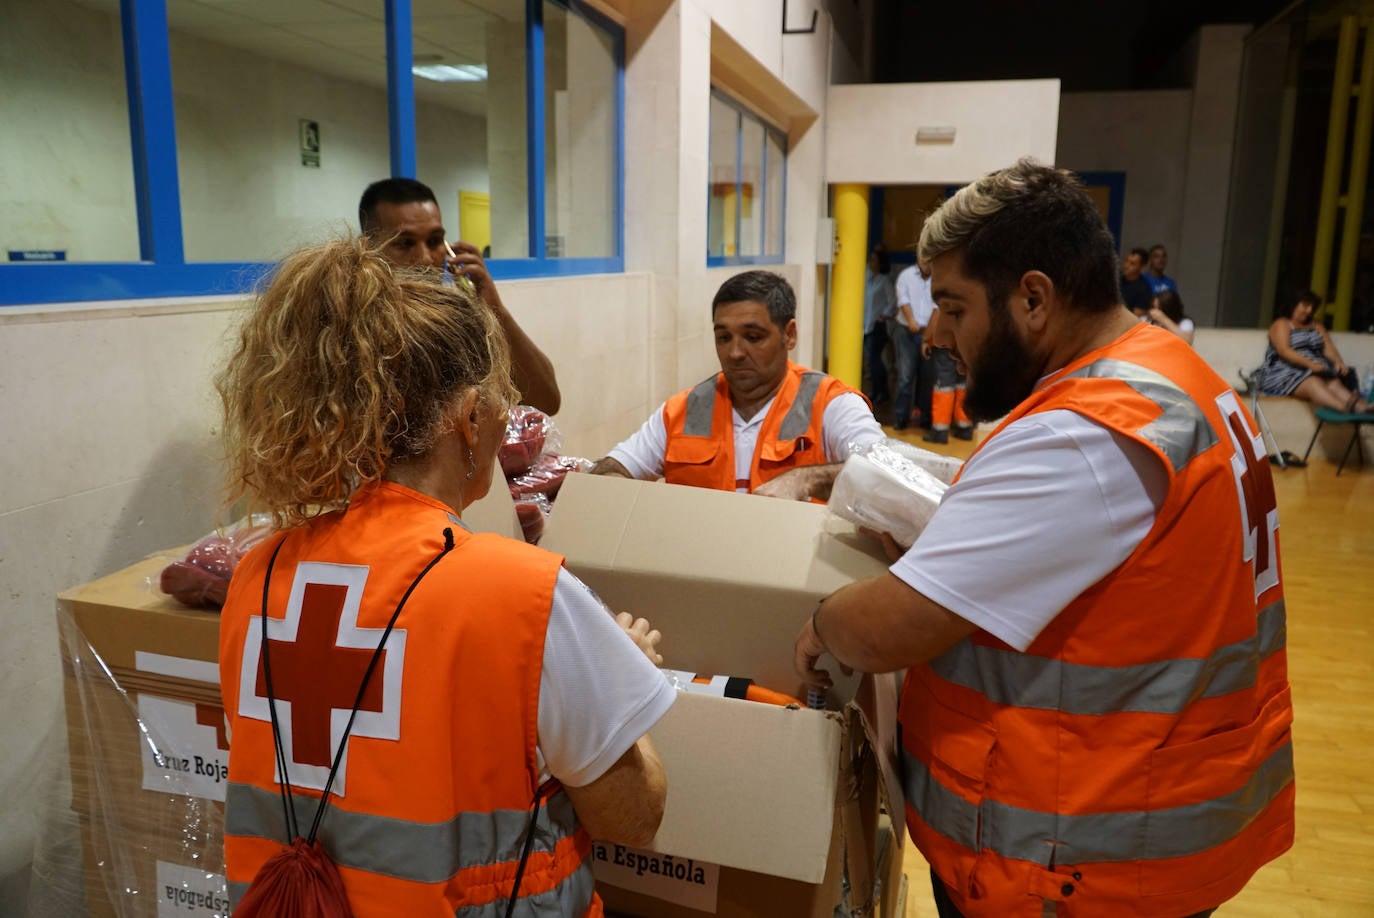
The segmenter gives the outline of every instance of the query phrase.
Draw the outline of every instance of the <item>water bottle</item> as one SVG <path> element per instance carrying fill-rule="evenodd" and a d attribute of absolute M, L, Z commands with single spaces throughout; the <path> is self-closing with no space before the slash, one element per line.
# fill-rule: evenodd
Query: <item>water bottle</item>
<path fill-rule="evenodd" d="M 1374 364 L 1364 366 L 1360 376 L 1360 388 L 1362 397 L 1367 400 L 1374 399 Z"/>

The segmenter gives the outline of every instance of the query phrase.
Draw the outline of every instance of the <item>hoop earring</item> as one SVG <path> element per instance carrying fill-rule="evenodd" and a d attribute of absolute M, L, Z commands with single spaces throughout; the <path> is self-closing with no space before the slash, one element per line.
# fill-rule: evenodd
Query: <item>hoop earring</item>
<path fill-rule="evenodd" d="M 465 475 L 466 479 L 472 479 L 475 473 L 475 463 L 472 449 L 469 447 L 467 451 L 467 456 L 470 466 L 470 471 Z"/>

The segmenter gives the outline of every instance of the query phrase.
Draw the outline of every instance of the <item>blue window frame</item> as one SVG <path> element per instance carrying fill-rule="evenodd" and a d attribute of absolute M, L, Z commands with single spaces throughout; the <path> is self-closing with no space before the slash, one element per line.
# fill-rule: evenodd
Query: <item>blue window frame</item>
<path fill-rule="evenodd" d="M 140 261 L 120 263 L 0 263 L 0 306 L 10 305 L 235 294 L 248 292 L 273 265 L 261 262 L 187 262 L 184 256 L 166 0 L 120 0 L 140 251 Z M 545 237 L 544 0 L 526 0 L 526 59 L 529 226 L 529 258 L 489 259 L 488 267 L 496 280 L 624 271 L 624 33 L 620 26 L 578 0 L 548 0 L 591 23 L 611 36 L 616 67 L 613 200 L 614 255 L 594 258 L 548 257 Z M 388 105 L 391 169 L 394 177 L 416 177 L 414 78 L 411 71 L 412 23 L 411 0 L 376 0 L 384 5 L 387 41 Z M 341 202 L 340 215 L 347 215 L 352 202 Z"/>
<path fill-rule="evenodd" d="M 732 130 L 735 143 L 733 181 L 717 182 L 708 177 L 708 217 L 707 266 L 712 267 L 783 263 L 785 248 L 785 205 L 787 137 L 724 94 L 712 88 L 711 124 L 708 133 L 708 163 L 711 159 L 710 144 Z M 754 254 L 745 254 L 745 231 L 758 240 L 749 239 Z M 769 170 L 780 168 L 781 172 L 780 181 L 770 181 Z M 757 176 L 749 173 L 750 165 L 757 165 Z M 746 145 L 746 137 L 752 134 L 757 140 Z M 733 120 L 733 124 L 719 122 L 720 117 Z M 746 223 L 745 212 L 750 213 L 751 226 Z M 770 156 L 770 149 L 781 154 Z"/>

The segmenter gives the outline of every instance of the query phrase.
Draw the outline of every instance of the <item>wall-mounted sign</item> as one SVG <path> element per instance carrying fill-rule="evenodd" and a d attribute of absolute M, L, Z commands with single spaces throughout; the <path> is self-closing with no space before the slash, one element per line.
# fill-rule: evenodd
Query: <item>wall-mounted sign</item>
<path fill-rule="evenodd" d="M 54 262 L 67 260 L 67 250 L 16 250 L 10 249 L 8 253 L 8 260 L 12 262 Z"/>
<path fill-rule="evenodd" d="M 320 136 L 318 122 L 300 118 L 299 123 L 301 162 L 303 166 L 316 168 L 320 167 Z"/>

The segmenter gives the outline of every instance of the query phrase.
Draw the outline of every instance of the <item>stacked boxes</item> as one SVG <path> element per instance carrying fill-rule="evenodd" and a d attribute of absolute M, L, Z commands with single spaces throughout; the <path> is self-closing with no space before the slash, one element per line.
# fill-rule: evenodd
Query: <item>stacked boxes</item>
<path fill-rule="evenodd" d="M 157 590 L 158 575 L 170 558 L 161 554 L 85 586 L 65 592 L 58 598 L 74 807 L 80 817 L 85 854 L 87 898 L 91 915 L 150 916 L 166 914 L 227 915 L 220 832 L 227 766 L 227 743 L 219 697 L 217 665 L 218 614 L 186 609 Z"/>

